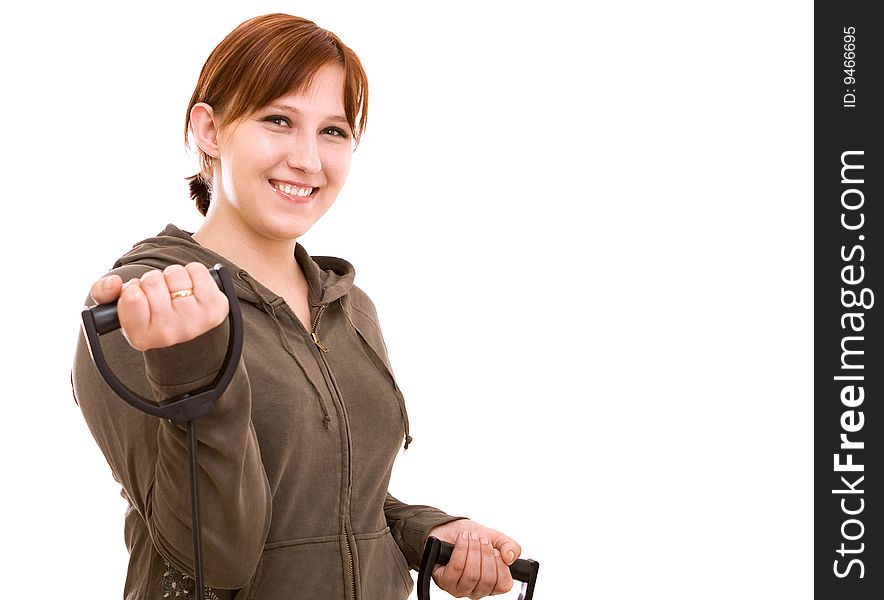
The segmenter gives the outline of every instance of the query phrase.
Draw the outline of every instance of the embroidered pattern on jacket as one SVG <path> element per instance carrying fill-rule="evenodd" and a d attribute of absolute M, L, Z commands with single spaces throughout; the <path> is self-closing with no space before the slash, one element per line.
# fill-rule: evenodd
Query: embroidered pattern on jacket
<path fill-rule="evenodd" d="M 165 569 L 162 582 L 163 588 L 163 598 L 197 598 L 194 594 L 195 583 L 194 579 L 182 573 L 164 561 Z M 221 600 L 211 588 L 205 587 L 205 600 Z"/>

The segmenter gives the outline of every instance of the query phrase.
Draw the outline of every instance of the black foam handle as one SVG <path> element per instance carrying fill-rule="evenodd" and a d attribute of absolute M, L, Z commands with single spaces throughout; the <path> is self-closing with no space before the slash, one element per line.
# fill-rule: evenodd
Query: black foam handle
<path fill-rule="evenodd" d="M 526 582 L 531 578 L 535 566 L 538 562 L 528 559 L 518 559 L 509 567 L 511 575 L 515 580 Z M 446 542 L 440 540 L 441 544 L 439 554 L 436 560 L 436 564 L 447 564 L 450 560 L 450 558 L 455 546 L 453 544 Z"/>
<path fill-rule="evenodd" d="M 148 399 L 142 397 L 129 388 L 117 377 L 108 363 L 101 348 L 100 335 L 120 328 L 116 303 L 84 308 L 81 314 L 83 331 L 90 354 L 99 373 L 111 389 L 126 402 L 144 412 L 180 425 L 210 413 L 215 402 L 227 388 L 232 379 L 241 356 L 243 343 L 243 321 L 234 284 L 227 268 L 218 263 L 210 272 L 229 302 L 229 336 L 227 350 L 221 366 L 213 381 L 203 387 L 175 398 L 171 398 L 159 405 Z"/>
<path fill-rule="evenodd" d="M 96 331 L 99 336 L 116 330 L 120 328 L 120 324 L 117 309 L 117 302 L 115 301 L 110 303 L 98 305 L 90 308 Z M 224 290 L 223 284 L 221 278 L 217 269 L 211 269 L 210 273 L 220 290 Z"/>
<path fill-rule="evenodd" d="M 419 572 L 417 592 L 418 600 L 429 600 L 430 582 L 433 567 L 437 564 L 447 564 L 450 560 L 455 545 L 430 536 L 426 542 Z M 523 582 L 519 600 L 532 600 L 537 577 L 539 570 L 539 563 L 532 559 L 517 559 L 509 568 L 513 579 Z"/>

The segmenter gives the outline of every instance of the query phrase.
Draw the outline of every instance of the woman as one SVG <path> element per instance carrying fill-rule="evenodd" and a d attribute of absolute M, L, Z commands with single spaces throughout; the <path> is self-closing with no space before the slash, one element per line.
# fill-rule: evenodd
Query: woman
<path fill-rule="evenodd" d="M 91 288 L 91 298 L 100 304 L 117 300 L 121 331 L 106 337 L 103 347 L 115 372 L 135 391 L 161 401 L 211 382 L 226 351 L 228 306 L 206 269 L 223 262 L 233 275 L 245 325 L 243 357 L 230 386 L 198 428 L 202 532 L 207 597 L 265 599 L 405 598 L 413 585 L 408 568 L 416 568 L 428 534 L 456 544 L 450 563 L 433 571 L 438 585 L 456 596 L 476 598 L 506 591 L 513 585 L 507 568 L 522 551 L 513 539 L 479 524 L 429 507 L 403 504 L 386 492 L 399 443 L 410 441 L 406 409 L 390 368 L 373 303 L 353 282 L 354 268 L 341 258 L 311 257 L 296 241 L 330 208 L 346 179 L 352 152 L 364 128 L 367 114 L 367 82 L 358 57 L 334 35 L 297 16 L 274 14 L 248 20 L 228 35 L 206 60 L 188 109 L 185 128 L 198 148 L 202 171 L 190 179 L 191 195 L 206 221 L 192 236 L 172 226 L 137 245 Z M 73 372 L 74 391 L 85 417 L 129 503 L 124 530 L 131 560 L 124 594 L 127 599 L 194 597 L 186 437 L 182 428 L 136 411 L 115 397 L 100 378 L 81 339 Z"/>

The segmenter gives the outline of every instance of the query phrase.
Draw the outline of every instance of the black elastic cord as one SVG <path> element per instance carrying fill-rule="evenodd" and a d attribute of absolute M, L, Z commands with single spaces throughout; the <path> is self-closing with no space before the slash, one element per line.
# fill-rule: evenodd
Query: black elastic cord
<path fill-rule="evenodd" d="M 205 600 L 205 588 L 203 580 L 202 550 L 201 539 L 201 527 L 199 513 L 198 469 L 197 452 L 197 438 L 195 428 L 195 421 L 187 421 L 185 425 L 190 448 L 190 466 L 192 522 L 194 554 L 195 596 L 198 600 Z"/>

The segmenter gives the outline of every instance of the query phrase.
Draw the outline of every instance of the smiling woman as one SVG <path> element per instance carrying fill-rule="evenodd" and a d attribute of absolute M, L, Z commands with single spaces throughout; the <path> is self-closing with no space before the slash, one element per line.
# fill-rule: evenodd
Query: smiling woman
<path fill-rule="evenodd" d="M 267 262 L 268 256 L 279 256 L 281 266 L 291 258 L 291 242 L 304 234 L 333 204 L 347 177 L 353 148 L 351 142 L 353 128 L 345 117 L 341 92 L 345 76 L 343 68 L 334 62 L 319 67 L 303 90 L 285 95 L 266 108 L 261 108 L 226 125 L 216 123 L 215 110 L 206 102 L 195 103 L 190 111 L 190 124 L 201 155 L 212 158 L 212 201 L 199 201 L 201 207 L 208 203 L 204 225 L 193 235 L 196 241 L 226 256 L 238 256 L 241 265 L 251 269 L 260 280 L 271 282 L 295 311 L 305 327 L 310 328 L 310 314 L 302 293 L 306 282 L 293 279 Z M 205 179 L 201 173 L 194 179 Z M 242 246 L 253 250 L 244 252 Z"/>
<path fill-rule="evenodd" d="M 186 434 L 178 425 L 140 413 L 114 397 L 102 380 L 82 339 L 78 345 L 72 379 L 78 403 L 130 506 L 124 523 L 130 558 L 125 594 L 127 598 L 189 597 L 271 599 L 406 598 L 413 586 L 408 567 L 415 568 L 428 535 L 456 544 L 449 564 L 433 573 L 442 589 L 473 598 L 506 591 L 513 585 L 507 566 L 521 554 L 519 544 L 498 531 L 428 506 L 402 504 L 387 491 L 398 448 L 411 440 L 403 397 L 392 373 L 373 303 L 354 283 L 355 269 L 341 258 L 311 257 L 298 241 L 335 201 L 347 177 L 353 150 L 366 125 L 367 81 L 359 60 L 335 35 L 298 16 L 271 14 L 244 22 L 209 55 L 188 108 L 185 133 L 196 144 L 202 170 L 190 179 L 190 193 L 206 220 L 194 234 L 172 226 L 136 245 L 91 287 L 90 298 L 99 303 L 117 302 L 121 331 L 105 337 L 104 353 L 127 387 L 160 403 L 198 389 L 215 379 L 226 353 L 228 301 L 211 280 L 207 267 L 221 262 L 232 273 L 245 327 L 245 343 L 237 372 L 209 415 L 199 418 L 198 448 L 205 590 L 195 590 Z"/>
<path fill-rule="evenodd" d="M 324 115 L 339 127 L 340 134 L 353 137 L 357 143 L 365 128 L 368 112 L 368 88 L 367 77 L 357 56 L 332 33 L 317 27 L 292 27 L 286 15 L 269 15 L 245 22 L 225 38 L 212 52 L 203 68 L 189 104 L 184 132 L 186 144 L 191 126 L 194 106 L 204 104 L 214 113 L 218 127 L 223 127 L 263 108 L 297 112 L 298 108 L 277 101 L 287 96 L 301 92 L 311 84 L 318 71 L 336 64 L 342 79 L 332 88 L 335 92 L 330 104 L 324 107 L 341 111 Z M 198 150 L 202 171 L 191 178 L 191 194 L 200 210 L 205 216 L 209 203 L 214 158 L 200 146 Z M 288 118 L 269 114 L 264 117 L 266 121 L 292 125 Z M 229 60 L 234 54 L 237 60 Z"/>

